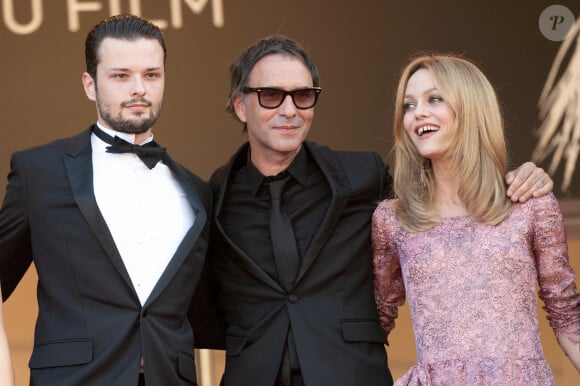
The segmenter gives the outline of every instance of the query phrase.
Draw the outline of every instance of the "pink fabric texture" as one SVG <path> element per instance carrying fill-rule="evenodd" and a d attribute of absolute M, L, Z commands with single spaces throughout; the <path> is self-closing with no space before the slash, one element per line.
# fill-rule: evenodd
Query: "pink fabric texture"
<path fill-rule="evenodd" d="M 526 385 L 554 385 L 551 370 L 544 359 L 538 328 L 536 295 L 537 287 L 554 333 L 564 335 L 574 342 L 580 342 L 580 294 L 576 293 L 575 275 L 569 264 L 564 222 L 556 198 L 551 194 L 521 204 L 514 204 L 508 218 L 495 227 L 480 223 L 469 216 L 443 218 L 440 223 L 428 231 L 415 233 L 406 232 L 396 218 L 392 199 L 382 202 L 374 212 L 372 237 L 374 256 L 375 296 L 382 327 L 387 335 L 393 329 L 398 307 L 408 298 L 412 318 L 418 361 L 395 385 Z"/>

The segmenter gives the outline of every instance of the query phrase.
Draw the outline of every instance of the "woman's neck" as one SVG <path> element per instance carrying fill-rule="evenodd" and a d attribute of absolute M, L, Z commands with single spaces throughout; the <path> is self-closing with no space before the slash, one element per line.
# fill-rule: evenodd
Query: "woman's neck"
<path fill-rule="evenodd" d="M 469 213 L 465 205 L 459 195 L 459 178 L 457 178 L 457 173 L 448 165 L 443 165 L 440 163 L 432 163 L 432 165 L 434 176 L 434 186 L 433 207 L 441 218 L 468 215 Z"/>

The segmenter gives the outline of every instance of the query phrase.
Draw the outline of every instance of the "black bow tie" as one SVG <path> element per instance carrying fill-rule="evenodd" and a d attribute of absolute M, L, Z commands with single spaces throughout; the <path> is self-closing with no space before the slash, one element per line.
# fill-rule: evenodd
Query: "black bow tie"
<path fill-rule="evenodd" d="M 110 145 L 106 148 L 108 153 L 134 153 L 140 158 L 149 169 L 153 169 L 158 162 L 164 159 L 166 152 L 166 148 L 161 147 L 154 142 L 150 142 L 142 146 L 133 144 L 130 143 L 117 136 L 113 137 L 109 135 L 95 125 L 93 128 L 93 132 L 101 139 Z"/>

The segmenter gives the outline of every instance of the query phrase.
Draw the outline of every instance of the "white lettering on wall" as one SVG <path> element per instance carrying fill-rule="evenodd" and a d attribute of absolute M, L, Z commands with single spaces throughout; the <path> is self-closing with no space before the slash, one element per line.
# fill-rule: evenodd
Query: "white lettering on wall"
<path fill-rule="evenodd" d="M 140 0 L 129 0 L 129 13 L 136 15 L 141 15 L 141 4 Z M 109 0 L 110 14 L 114 15 L 122 13 L 121 2 L 121 0 Z"/>
<path fill-rule="evenodd" d="M 14 0 L 2 0 L 2 6 L 3 20 L 7 28 L 12 32 L 16 34 L 24 35 L 32 33 L 38 29 L 42 23 L 43 15 L 42 0 L 31 0 L 31 18 L 29 22 L 25 24 L 21 24 L 15 19 L 14 10 Z"/>
<path fill-rule="evenodd" d="M 89 11 L 98 11 L 102 9 L 102 4 L 98 2 L 94 1 L 86 2 L 80 2 L 76 0 L 67 0 L 68 27 L 70 31 L 75 32 L 80 30 L 80 20 L 79 13 Z"/>
<path fill-rule="evenodd" d="M 198 14 L 202 12 L 209 0 L 170 0 L 171 10 L 171 16 L 172 26 L 177 29 L 182 28 L 183 24 L 182 1 L 187 4 L 194 14 Z M 223 5 L 222 0 L 211 0 L 213 13 L 212 14 L 213 18 L 212 19 L 215 27 L 223 27 L 224 23 L 223 10 Z"/>
<path fill-rule="evenodd" d="M 210 4 L 212 15 L 212 22 L 214 27 L 220 28 L 224 26 L 224 19 L 223 0 L 166 0 L 170 13 L 170 21 L 152 18 L 151 21 L 162 29 L 170 28 L 181 29 L 184 25 L 183 8 L 189 9 L 193 14 L 198 15 L 208 8 L 208 4 Z M 101 11 L 104 7 L 103 3 L 108 2 L 109 16 L 122 13 L 122 2 L 128 1 L 130 13 L 142 16 L 141 0 L 66 0 L 66 11 L 68 23 L 68 31 L 77 33 L 81 28 L 81 13 Z M 44 19 L 43 6 L 43 0 L 29 0 L 31 17 L 29 21 L 25 23 L 16 20 L 14 5 L 16 1 L 20 2 L 25 0 L 0 0 L 2 4 L 2 19 L 8 30 L 13 33 L 21 35 L 27 35 L 36 32 L 42 24 Z"/>

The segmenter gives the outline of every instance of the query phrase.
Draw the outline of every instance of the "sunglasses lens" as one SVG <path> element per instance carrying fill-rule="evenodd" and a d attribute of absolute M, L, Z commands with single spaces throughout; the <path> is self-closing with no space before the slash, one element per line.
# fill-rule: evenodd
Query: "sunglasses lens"
<path fill-rule="evenodd" d="M 281 103 L 285 95 L 284 91 L 276 89 L 270 88 L 264 88 L 259 94 L 260 104 L 265 107 L 269 108 L 273 108 L 278 107 Z"/>
<path fill-rule="evenodd" d="M 296 107 L 304 109 L 309 108 L 313 106 L 316 100 L 316 94 L 314 90 L 310 89 L 305 89 L 301 90 L 297 90 L 291 93 Z"/>

